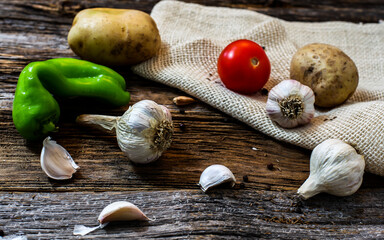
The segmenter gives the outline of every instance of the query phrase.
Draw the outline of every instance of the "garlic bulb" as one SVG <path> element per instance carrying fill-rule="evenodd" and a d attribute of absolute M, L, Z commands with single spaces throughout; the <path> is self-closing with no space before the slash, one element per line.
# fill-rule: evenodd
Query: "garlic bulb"
<path fill-rule="evenodd" d="M 308 123 L 313 117 L 315 112 L 314 105 L 315 99 L 313 91 L 308 87 L 295 80 L 284 80 L 270 90 L 267 101 L 266 108 L 267 113 L 272 120 L 276 122 L 281 126 L 285 128 L 291 128 Z"/>
<path fill-rule="evenodd" d="M 112 203 L 107 206 L 103 209 L 99 215 L 98 220 L 100 224 L 95 227 L 87 227 L 83 225 L 75 225 L 73 233 L 75 235 L 79 235 L 83 236 L 89 233 L 98 229 L 104 228 L 109 222 L 116 221 L 131 221 L 135 220 L 142 221 L 146 221 L 150 220 L 137 206 L 129 202 L 125 201 L 119 201 Z"/>
<path fill-rule="evenodd" d="M 211 188 L 220 185 L 224 183 L 230 183 L 230 187 L 234 186 L 236 181 L 235 177 L 231 171 L 226 167 L 222 165 L 216 164 L 208 167 L 203 171 L 200 178 L 199 185 L 203 191 L 204 192 L 205 192 Z"/>
<path fill-rule="evenodd" d="M 305 199 L 307 199 L 321 192 L 325 192 L 337 196 L 348 196 L 356 192 L 361 185 L 365 166 L 365 162 L 363 156 L 358 154 L 355 149 L 348 144 L 338 139 L 328 139 L 315 147 L 311 155 L 310 162 L 310 174 L 308 178 L 298 190 L 298 194 Z"/>
<path fill-rule="evenodd" d="M 40 158 L 41 166 L 43 170 L 50 178 L 58 180 L 63 180 L 72 178 L 72 175 L 76 172 L 79 167 L 73 160 L 69 153 L 61 146 L 54 141 L 48 136 L 43 142 L 43 146 Z"/>
<path fill-rule="evenodd" d="M 148 163 L 157 160 L 166 149 L 170 147 L 173 133 L 173 126 L 171 114 L 165 106 L 159 105 L 153 101 L 149 100 L 142 100 L 129 108 L 121 117 L 117 117 L 98 115 L 81 115 L 77 118 L 77 122 L 88 124 L 96 124 L 106 129 L 111 130 L 115 128 L 119 147 L 128 157 L 132 161 L 138 163 Z"/>

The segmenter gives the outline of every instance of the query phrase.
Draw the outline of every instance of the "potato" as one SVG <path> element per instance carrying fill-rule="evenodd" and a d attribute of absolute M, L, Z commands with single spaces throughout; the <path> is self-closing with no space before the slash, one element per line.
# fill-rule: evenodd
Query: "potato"
<path fill-rule="evenodd" d="M 68 35 L 68 43 L 73 52 L 83 59 L 104 65 L 116 66 L 137 64 L 146 60 L 156 55 L 161 45 L 161 41 L 158 29 L 154 21 L 151 16 L 143 12 L 136 10 L 104 8 L 95 8 L 91 9 L 86 9 L 79 12 L 74 19 L 73 24 Z"/>
<path fill-rule="evenodd" d="M 330 45 L 318 43 L 314 43 L 305 46 L 298 50 L 294 55 L 291 61 L 290 70 L 290 78 L 298 81 L 305 85 L 309 86 L 314 92 L 315 96 L 315 105 L 322 107 L 333 107 L 341 104 L 347 100 L 356 90 L 358 83 L 358 71 L 353 61 L 343 52 L 339 49 Z"/>

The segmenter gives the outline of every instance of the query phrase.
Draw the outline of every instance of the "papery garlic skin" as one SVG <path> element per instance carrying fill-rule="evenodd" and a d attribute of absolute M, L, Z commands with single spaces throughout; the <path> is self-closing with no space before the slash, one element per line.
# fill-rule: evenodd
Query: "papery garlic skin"
<path fill-rule="evenodd" d="M 358 154 L 354 148 L 348 144 L 338 139 L 329 139 L 316 146 L 311 155 L 310 162 L 310 174 L 308 178 L 298 190 L 298 194 L 305 199 L 307 199 L 321 192 L 325 192 L 337 196 L 350 196 L 358 190 L 362 183 L 365 165 L 364 157 Z"/>
<path fill-rule="evenodd" d="M 208 167 L 203 171 L 200 177 L 199 184 L 199 185 L 203 191 L 204 192 L 205 192 L 211 188 L 215 187 L 224 183 L 230 183 L 230 187 L 234 186 L 236 181 L 235 177 L 232 172 L 228 168 L 223 165 L 217 164 Z"/>
<path fill-rule="evenodd" d="M 293 128 L 297 126 L 307 124 L 314 117 L 315 111 L 314 105 L 315 97 L 312 89 L 306 86 L 295 80 L 284 80 L 270 90 L 267 101 L 266 106 L 266 111 L 268 115 L 272 120 L 276 122 L 281 126 L 285 128 Z"/>
<path fill-rule="evenodd" d="M 102 224 L 109 222 L 116 221 L 130 221 L 135 220 L 144 221 L 148 221 L 149 219 L 137 206 L 129 202 L 125 201 L 118 201 L 113 203 L 112 203 L 105 207 L 100 214 L 98 218 L 98 221 Z"/>
<path fill-rule="evenodd" d="M 170 147 L 173 133 L 173 126 L 171 114 L 167 108 L 150 100 L 142 100 L 129 108 L 124 114 L 124 115 L 117 120 L 116 131 L 119 146 L 123 152 L 127 155 L 130 160 L 137 163 L 147 163 L 152 162 L 158 159 L 166 149 Z"/>
<path fill-rule="evenodd" d="M 50 178 L 58 180 L 64 180 L 72 178 L 72 175 L 76 172 L 79 167 L 74 161 L 69 153 L 61 146 L 54 141 L 48 136 L 43 142 L 43 146 L 40 158 L 41 166 L 43 170 Z"/>
<path fill-rule="evenodd" d="M 95 227 L 89 227 L 82 225 L 75 225 L 74 227 L 73 234 L 79 236 L 84 236 L 96 230 L 104 228 L 107 224 L 108 226 L 108 221 L 107 223 L 101 224 Z"/>

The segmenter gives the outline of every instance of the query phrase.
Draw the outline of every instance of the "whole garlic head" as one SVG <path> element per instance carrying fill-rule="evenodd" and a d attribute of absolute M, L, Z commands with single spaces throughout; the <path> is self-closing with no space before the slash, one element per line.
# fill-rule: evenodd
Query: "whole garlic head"
<path fill-rule="evenodd" d="M 298 194 L 305 199 L 307 199 L 321 192 L 325 192 L 337 196 L 347 196 L 351 195 L 357 191 L 361 185 L 363 178 L 365 163 L 363 156 L 358 154 L 354 148 L 348 144 L 338 139 L 328 139 L 315 147 L 311 155 L 310 162 L 310 174 L 308 178 L 298 190 Z"/>
<path fill-rule="evenodd" d="M 170 147 L 173 133 L 173 126 L 171 114 L 167 108 L 150 100 L 142 100 L 131 107 L 124 113 L 122 117 L 117 120 L 116 131 L 118 144 L 121 149 L 128 157 L 132 161 L 138 163 L 148 163 L 157 160 L 166 149 Z"/>
<path fill-rule="evenodd" d="M 100 115 L 90 115 L 86 114 L 78 116 L 76 122 L 83 124 L 95 124 L 100 126 L 105 129 L 109 130 L 116 129 L 117 141 L 120 148 L 131 161 L 138 163 L 147 163 L 152 162 L 158 159 L 166 149 L 170 147 L 174 130 L 171 115 L 168 109 L 164 106 L 160 105 L 153 101 L 149 100 L 143 100 L 131 106 L 121 117 L 119 117 Z"/>
<path fill-rule="evenodd" d="M 285 128 L 291 128 L 308 123 L 313 117 L 315 112 L 314 105 L 315 99 L 313 91 L 308 87 L 295 80 L 284 80 L 270 90 L 268 97 L 266 108 L 267 113 L 272 120 L 276 122 L 281 126 Z"/>

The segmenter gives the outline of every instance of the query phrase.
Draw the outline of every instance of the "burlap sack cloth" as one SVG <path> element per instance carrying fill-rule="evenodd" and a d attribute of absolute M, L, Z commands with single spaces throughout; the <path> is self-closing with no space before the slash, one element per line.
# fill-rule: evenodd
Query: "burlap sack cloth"
<path fill-rule="evenodd" d="M 311 150 L 325 139 L 337 138 L 352 144 L 364 155 L 366 162 L 366 171 L 384 176 L 384 28 L 384 24 L 356 24 L 344 22 L 302 23 L 285 21 L 247 10 L 211 7 L 174 1 L 161 1 L 153 9 L 151 15 L 157 23 L 163 43 L 158 56 L 133 68 L 134 72 L 146 78 L 180 89 L 260 131 L 279 140 L 291 143 Z M 225 88 L 218 77 L 216 65 L 219 54 L 228 43 L 239 39 L 250 39 L 264 46 L 272 66 L 270 79 L 265 87 L 269 90 L 279 82 L 289 78 L 289 66 L 291 58 L 298 48 L 306 44 L 316 42 L 331 44 L 338 47 L 353 59 L 357 66 L 360 79 L 358 89 L 350 100 L 338 107 L 325 111 L 317 111 L 310 124 L 294 129 L 284 129 L 272 122 L 266 114 L 265 108 L 267 97 L 257 93 L 251 96 L 247 96 L 235 93 Z"/>

